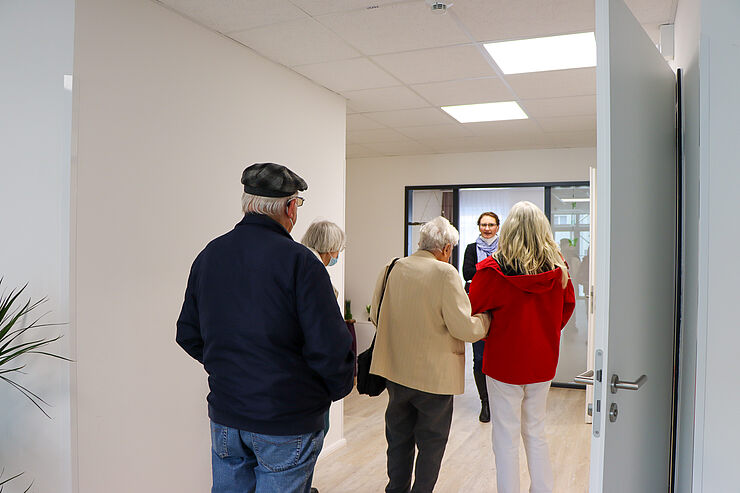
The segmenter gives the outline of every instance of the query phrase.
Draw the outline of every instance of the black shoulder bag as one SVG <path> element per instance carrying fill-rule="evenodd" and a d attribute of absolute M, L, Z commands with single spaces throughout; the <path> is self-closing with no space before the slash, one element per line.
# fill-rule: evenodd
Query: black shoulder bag
<path fill-rule="evenodd" d="M 371 396 L 377 396 L 381 394 L 386 387 L 386 379 L 384 377 L 370 373 L 375 340 L 375 335 L 370 347 L 358 356 L 357 389 L 359 393 Z M 381 293 L 378 304 L 378 308 L 375 319 L 379 322 L 380 311 L 389 275 L 398 258 L 395 258 L 389 266 L 384 279 Z"/>

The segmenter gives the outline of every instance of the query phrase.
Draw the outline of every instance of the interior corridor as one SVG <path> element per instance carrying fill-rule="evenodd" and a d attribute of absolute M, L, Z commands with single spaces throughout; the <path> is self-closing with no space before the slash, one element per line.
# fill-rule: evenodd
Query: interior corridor
<path fill-rule="evenodd" d="M 384 413 L 388 398 L 386 392 L 377 397 L 367 397 L 354 390 L 344 400 L 346 446 L 319 460 L 316 467 L 313 484 L 322 493 L 378 493 L 383 491 L 387 482 L 384 425 Z M 491 444 L 491 425 L 478 422 L 480 405 L 472 374 L 468 371 L 465 394 L 455 397 L 453 419 L 450 435 L 435 492 L 440 493 L 495 493 L 495 468 Z M 588 491 L 590 441 L 590 425 L 584 424 L 584 390 L 551 388 L 548 399 L 546 428 L 555 480 L 554 493 L 579 493 Z M 520 445 L 521 492 L 528 491 L 529 483 L 523 446 Z M 470 359 L 469 344 L 468 349 L 468 363 Z"/>

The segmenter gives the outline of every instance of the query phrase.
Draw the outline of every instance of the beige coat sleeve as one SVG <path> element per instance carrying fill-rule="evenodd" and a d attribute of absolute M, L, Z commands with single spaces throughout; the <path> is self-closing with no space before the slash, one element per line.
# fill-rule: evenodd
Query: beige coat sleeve
<path fill-rule="evenodd" d="M 457 271 L 451 268 L 445 274 L 442 296 L 442 314 L 446 327 L 452 336 L 463 341 L 472 342 L 478 341 L 487 335 L 490 325 L 490 318 L 487 312 L 471 316 L 471 305 L 468 297 L 463 288 Z"/>

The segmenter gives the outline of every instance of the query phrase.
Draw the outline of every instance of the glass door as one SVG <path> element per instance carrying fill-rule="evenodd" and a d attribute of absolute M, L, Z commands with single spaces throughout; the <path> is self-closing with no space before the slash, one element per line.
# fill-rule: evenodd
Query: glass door
<path fill-rule="evenodd" d="M 561 334 L 560 357 L 554 381 L 560 384 L 571 384 L 575 376 L 582 372 L 586 365 L 588 342 L 588 304 L 590 233 L 590 186 L 552 186 L 550 190 L 550 204 L 551 224 L 555 241 L 558 245 L 568 265 L 576 296 L 576 307 L 573 315 Z"/>
<path fill-rule="evenodd" d="M 499 218 L 501 225 L 508 215 L 511 208 L 517 202 L 526 200 L 532 202 L 539 207 L 544 210 L 545 187 L 536 186 L 534 187 L 513 187 L 475 188 L 459 189 L 459 231 L 460 235 L 458 265 L 461 270 L 465 248 L 469 244 L 475 242 L 479 235 L 477 220 L 482 212 L 494 212 Z"/>

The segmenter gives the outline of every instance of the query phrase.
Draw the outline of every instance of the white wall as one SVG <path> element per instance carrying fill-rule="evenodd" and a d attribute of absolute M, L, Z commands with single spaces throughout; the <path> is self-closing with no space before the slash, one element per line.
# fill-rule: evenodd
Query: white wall
<path fill-rule="evenodd" d="M 737 446 L 740 441 L 740 426 L 736 423 L 740 410 L 740 396 L 735 390 L 740 367 L 737 350 L 740 345 L 737 310 L 737 280 L 740 275 L 740 264 L 732 261 L 735 246 L 740 244 L 740 228 L 736 227 L 737 191 L 740 180 L 738 157 L 740 153 L 740 94 L 737 89 L 740 78 L 740 33 L 737 28 L 740 17 L 740 3 L 733 0 L 701 0 L 701 30 L 699 46 L 699 189 L 692 191 L 699 196 L 698 244 L 697 365 L 695 449 L 693 478 L 694 492 L 737 491 Z"/>
<path fill-rule="evenodd" d="M 49 301 L 39 309 L 39 314 L 49 311 L 46 322 L 67 322 L 69 290 L 69 185 L 72 93 L 63 89 L 63 75 L 72 73 L 74 21 L 74 0 L 43 1 L 37 0 L 3 0 L 0 5 L 0 151 L 0 277 L 4 277 L 2 288 L 7 289 L 29 283 L 26 296 L 37 299 L 48 295 Z M 23 396 L 0 380 L 0 470 L 5 469 L 4 479 L 24 471 L 23 477 L 6 485 L 5 492 L 23 491 L 33 481 L 33 491 L 67 493 L 71 491 L 69 378 L 70 364 L 59 360 L 30 357 L 25 359 L 27 374 L 12 377 L 51 403 L 49 420 Z M 66 335 L 62 340 L 48 348 L 66 356 L 70 350 L 69 327 L 64 326 L 37 330 L 37 336 Z"/>
<path fill-rule="evenodd" d="M 683 147 L 684 166 L 683 179 L 684 183 L 683 210 L 684 227 L 683 242 L 683 305 L 680 350 L 680 376 L 678 420 L 678 453 L 676 465 L 676 491 L 681 493 L 690 492 L 692 487 L 694 444 L 694 415 L 696 376 L 696 359 L 698 284 L 698 268 L 700 259 L 699 242 L 699 47 L 700 21 L 700 0 L 680 0 L 677 9 L 675 23 L 675 66 L 682 69 L 684 142 Z"/>
<path fill-rule="evenodd" d="M 352 159 L 347 161 L 347 238 L 346 297 L 352 300 L 353 313 L 358 317 L 370 301 L 375 282 L 382 267 L 394 256 L 403 256 L 405 219 L 404 214 L 404 186 L 434 185 L 568 181 L 588 181 L 590 166 L 596 166 L 595 148 L 470 153 Z"/>
<path fill-rule="evenodd" d="M 205 398 L 207 387 L 204 370 L 174 343 L 175 327 L 190 265 L 197 253 L 210 239 L 228 230 L 240 220 L 241 170 L 253 162 L 272 161 L 290 166 L 310 183 L 293 237 L 300 238 L 312 217 L 320 215 L 344 225 L 344 100 L 288 70 L 264 60 L 242 46 L 209 31 L 148 0 L 78 0 L 76 16 L 75 63 L 77 110 L 77 154 L 72 188 L 75 199 L 72 277 L 74 292 L 73 306 L 77 341 L 77 447 L 79 493 L 154 492 L 204 492 L 210 488 L 210 445 Z M 342 266 L 333 268 L 335 285 L 342 290 Z M 335 434 L 341 424 L 332 422 Z"/>

